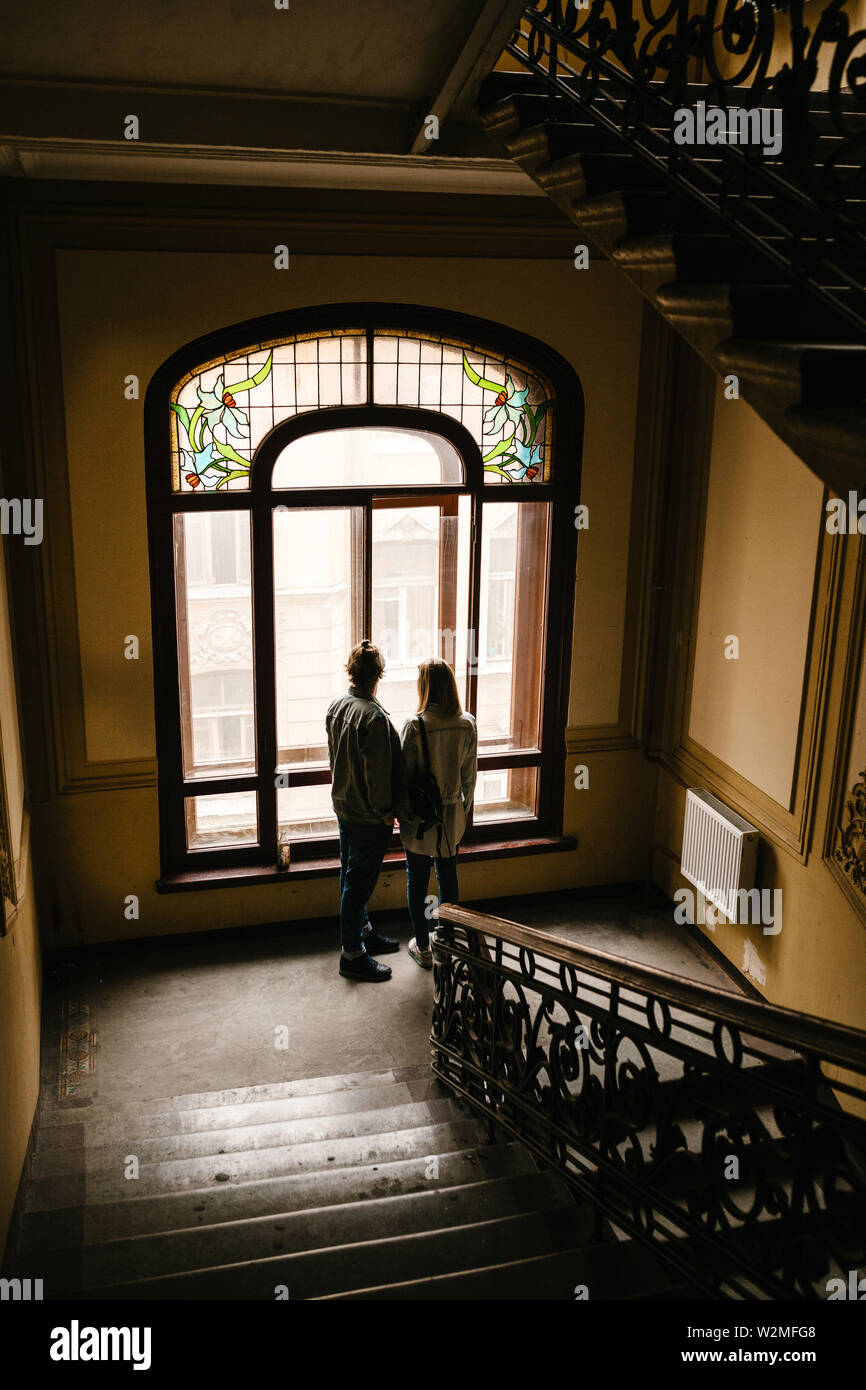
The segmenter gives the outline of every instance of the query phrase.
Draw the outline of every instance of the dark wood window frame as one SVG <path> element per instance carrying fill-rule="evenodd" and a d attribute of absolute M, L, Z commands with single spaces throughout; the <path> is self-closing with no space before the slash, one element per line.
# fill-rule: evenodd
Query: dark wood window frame
<path fill-rule="evenodd" d="M 439 498 L 449 507 L 460 493 L 471 497 L 471 586 L 469 630 L 479 632 L 482 501 L 549 501 L 546 619 L 541 655 L 543 679 L 540 751 L 480 754 L 479 767 L 539 769 L 538 816 L 523 821 L 489 822 L 470 827 L 463 846 L 474 857 L 560 847 L 562 831 L 565 749 L 577 535 L 573 514 L 579 495 L 584 400 L 578 376 L 564 358 L 540 341 L 487 320 L 422 306 L 357 303 L 322 306 L 251 320 L 200 338 L 174 353 L 153 376 L 144 401 L 160 827 L 161 889 L 275 880 L 276 870 L 277 807 L 274 781 L 277 763 L 272 509 L 279 504 L 294 507 L 363 507 L 365 552 L 364 630 L 370 631 L 372 616 L 371 523 L 373 500 Z M 257 772 L 184 780 L 175 587 L 174 516 L 211 510 L 249 509 L 252 521 L 252 590 Z M 254 453 L 250 491 L 198 494 L 172 492 L 168 403 L 177 383 L 201 365 L 275 339 L 360 326 L 367 332 L 367 404 L 308 410 L 275 426 Z M 550 483 L 486 484 L 479 446 L 466 428 L 450 416 L 424 408 L 372 404 L 373 333 L 400 328 L 467 343 L 524 364 L 549 382 L 554 402 L 546 443 L 552 463 Z M 423 430 L 447 439 L 465 463 L 465 483 L 393 488 L 271 489 L 271 472 L 277 456 L 294 440 L 315 432 L 365 425 Z M 185 797 L 256 791 L 260 830 L 256 846 L 187 851 Z M 338 849 L 335 838 L 297 842 L 295 871 L 331 872 Z M 315 785 L 330 781 L 328 770 L 313 766 L 292 769 L 290 786 Z M 474 707 L 477 672 L 470 673 L 470 707 Z M 538 672 L 522 669 L 519 679 L 536 680 Z"/>

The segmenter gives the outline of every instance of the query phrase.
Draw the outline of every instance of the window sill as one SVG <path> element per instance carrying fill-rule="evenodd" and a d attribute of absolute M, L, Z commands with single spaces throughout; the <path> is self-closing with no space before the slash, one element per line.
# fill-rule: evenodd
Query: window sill
<path fill-rule="evenodd" d="M 158 893 L 189 892 L 263 884 L 292 883 L 333 876 L 339 872 L 339 859 L 335 857 L 294 862 L 288 870 L 282 871 L 270 866 L 244 866 L 196 871 L 184 871 L 162 877 L 156 884 Z M 515 858 L 547 853 L 572 851 L 577 848 L 577 838 L 549 836 L 528 839 L 489 841 L 464 847 L 458 852 L 461 863 L 479 862 L 500 857 Z M 386 855 L 382 866 L 386 870 L 402 866 L 405 862 L 403 853 L 392 849 Z"/>

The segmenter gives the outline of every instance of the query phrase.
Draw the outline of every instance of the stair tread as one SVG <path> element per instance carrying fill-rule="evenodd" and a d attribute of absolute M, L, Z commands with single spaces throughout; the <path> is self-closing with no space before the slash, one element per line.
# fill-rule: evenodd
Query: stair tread
<path fill-rule="evenodd" d="M 83 1253 L 83 1283 L 92 1287 L 133 1277 L 137 1279 L 189 1272 L 265 1258 L 278 1253 L 290 1255 L 468 1225 L 575 1205 L 567 1185 L 559 1174 L 551 1170 L 482 1181 L 287 1212 L 275 1211 L 255 1218 L 113 1240 L 88 1246 Z M 77 1250 L 71 1263 L 77 1271 Z"/>
<path fill-rule="evenodd" d="M 356 1111 L 308 1116 L 148 1138 L 121 1139 L 87 1148 L 60 1148 L 36 1151 L 30 1169 L 34 1180 L 83 1171 L 88 1179 L 122 1170 L 129 1156 L 137 1158 L 141 1170 L 192 1159 L 226 1160 L 261 1150 L 289 1147 L 298 1149 L 335 1139 L 385 1133 L 390 1128 L 403 1130 L 439 1121 L 463 1118 L 464 1112 L 456 1100 L 435 1097 Z"/>
<path fill-rule="evenodd" d="M 515 1142 L 438 1152 L 435 1174 L 430 1176 L 430 1151 L 414 1158 L 384 1159 L 376 1163 L 336 1168 L 330 1166 L 310 1172 L 146 1196 L 50 1211 L 23 1214 L 21 1253 L 32 1253 L 250 1219 L 277 1211 L 299 1211 L 352 1201 L 430 1190 L 438 1185 L 459 1185 L 536 1173 L 537 1169 L 528 1150 Z"/>
<path fill-rule="evenodd" d="M 486 1128 L 480 1119 L 428 1120 L 428 1123 L 359 1136 L 351 1135 L 300 1144 L 267 1147 L 221 1155 L 214 1154 L 183 1158 L 142 1166 L 138 1180 L 126 1180 L 121 1172 L 65 1175 L 31 1179 L 27 1189 L 25 1210 L 31 1212 L 115 1201 L 212 1185 L 224 1173 L 226 1183 L 246 1182 L 276 1176 L 327 1169 L 331 1162 L 337 1168 L 445 1152 L 485 1143 Z"/>
<path fill-rule="evenodd" d="M 429 1279 L 417 1279 L 352 1290 L 324 1296 L 320 1301 L 341 1301 L 358 1299 L 509 1300 L 575 1301 L 578 1286 L 585 1286 L 589 1300 L 621 1300 L 638 1298 L 669 1297 L 691 1298 L 699 1295 L 681 1285 L 672 1286 L 663 1267 L 637 1242 L 590 1245 L 498 1264 L 442 1274 Z"/>
<path fill-rule="evenodd" d="M 336 1091 L 431 1076 L 430 1065 L 413 1068 L 393 1068 L 382 1071 L 356 1072 L 290 1080 L 169 1096 L 114 1098 L 99 1095 L 93 1099 L 73 1098 L 63 1101 L 46 1099 L 42 1111 L 43 1116 L 78 1122 L 101 1111 L 137 1114 L 159 1113 L 170 1109 L 189 1108 L 209 1108 L 224 1104 L 249 1104 L 261 1099 L 266 1100 L 332 1093 Z"/>
<path fill-rule="evenodd" d="M 444 1091 L 430 1074 L 423 1082 L 393 1081 L 372 1087 L 352 1087 L 330 1092 L 270 1099 L 262 1098 L 252 1102 L 197 1108 L 168 1109 L 139 1115 L 108 1114 L 75 1127 L 79 1134 L 69 1125 L 41 1125 L 35 1152 L 46 1152 L 73 1147 L 72 1141 L 77 1138 L 79 1146 L 91 1150 L 121 1140 L 126 1143 L 135 1138 L 152 1139 L 221 1130 L 299 1118 L 322 1117 L 380 1108 L 384 1105 L 444 1095 Z"/>
<path fill-rule="evenodd" d="M 254 1300 L 274 1297 L 275 1286 L 286 1285 L 291 1299 L 306 1299 L 357 1287 L 357 1280 L 366 1276 L 374 1283 L 419 1278 L 474 1267 L 480 1261 L 486 1265 L 570 1248 L 587 1233 L 593 1218 L 590 1207 L 572 1206 L 472 1223 L 468 1225 L 344 1245 L 170 1275 L 87 1289 L 86 1298 L 144 1298 Z"/>

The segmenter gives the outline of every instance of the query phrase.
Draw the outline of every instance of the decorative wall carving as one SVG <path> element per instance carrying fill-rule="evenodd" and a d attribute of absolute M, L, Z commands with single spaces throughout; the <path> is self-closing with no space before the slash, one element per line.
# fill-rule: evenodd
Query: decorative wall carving
<path fill-rule="evenodd" d="M 842 822 L 838 829 L 839 842 L 835 849 L 834 857 L 860 893 L 866 898 L 866 770 L 860 772 L 856 781 L 850 791 L 843 810 Z"/>
<path fill-rule="evenodd" d="M 249 615 L 237 609 L 224 608 L 211 612 L 200 622 L 195 624 L 191 634 L 191 664 L 195 669 L 233 665 L 252 666 L 252 629 Z"/>
<path fill-rule="evenodd" d="M 0 742 L 0 895 L 2 895 L 2 910 L 0 910 L 0 936 L 5 934 L 8 919 L 17 906 L 18 897 L 15 870 L 15 859 L 8 808 L 2 746 Z"/>

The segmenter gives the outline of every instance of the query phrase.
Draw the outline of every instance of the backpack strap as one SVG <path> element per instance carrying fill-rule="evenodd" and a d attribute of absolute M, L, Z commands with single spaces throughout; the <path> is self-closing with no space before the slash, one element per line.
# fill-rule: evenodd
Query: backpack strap
<path fill-rule="evenodd" d="M 426 732 L 422 718 L 419 714 L 416 721 L 419 730 L 423 756 L 427 774 L 432 776 L 432 769 Z M 444 821 L 440 819 L 436 827 L 437 831 L 437 846 L 436 857 L 442 859 L 442 837 L 444 829 Z M 451 848 L 449 839 L 449 849 Z"/>
<path fill-rule="evenodd" d="M 419 714 L 416 722 L 419 730 L 425 769 L 428 775 L 432 775 L 432 770 L 428 742 L 423 720 Z"/>

